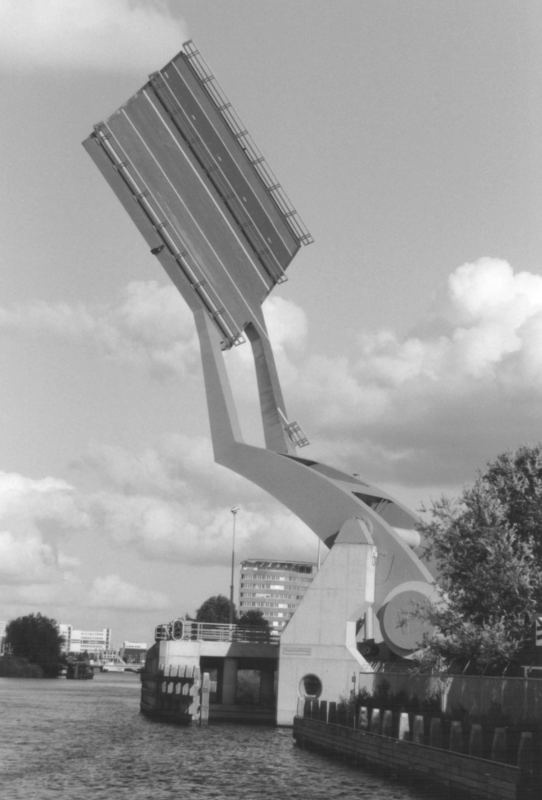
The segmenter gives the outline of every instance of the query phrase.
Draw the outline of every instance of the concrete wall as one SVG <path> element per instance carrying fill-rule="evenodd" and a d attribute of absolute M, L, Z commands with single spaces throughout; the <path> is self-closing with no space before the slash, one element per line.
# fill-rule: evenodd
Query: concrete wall
<path fill-rule="evenodd" d="M 374 577 L 376 549 L 366 526 L 358 518 L 345 523 L 323 566 L 312 582 L 298 608 L 282 634 L 280 648 L 277 723 L 281 725 L 291 725 L 300 700 L 306 697 L 303 686 L 303 676 L 313 675 L 320 681 L 322 697 L 330 698 L 349 697 L 356 684 L 358 673 L 369 670 L 369 665 L 356 648 L 356 625 L 358 620 L 371 613 L 374 596 Z"/>
<path fill-rule="evenodd" d="M 295 718 L 294 737 L 300 746 L 313 747 L 326 753 L 337 755 L 373 769 L 383 770 L 385 774 L 393 773 L 422 781 L 426 790 L 435 783 L 435 796 L 481 798 L 495 800 L 518 800 L 518 787 L 533 788 L 533 776 L 515 765 L 495 762 L 457 752 L 453 752 L 356 729 L 311 719 Z M 531 793 L 522 796 L 537 796 Z"/>
<path fill-rule="evenodd" d="M 164 640 L 159 642 L 156 667 L 165 673 L 175 675 L 180 670 L 199 668 L 201 658 L 222 660 L 221 683 L 219 690 L 222 704 L 235 704 L 238 680 L 237 675 L 238 669 L 254 669 L 261 672 L 262 690 L 262 698 L 269 703 L 269 697 L 273 698 L 275 671 L 279 648 L 275 645 L 262 643 L 219 642 L 203 640 Z"/>
<path fill-rule="evenodd" d="M 174 674 L 178 667 L 199 667 L 200 661 L 200 642 L 167 640 L 159 642 L 158 666 L 167 672 L 171 669 Z"/>

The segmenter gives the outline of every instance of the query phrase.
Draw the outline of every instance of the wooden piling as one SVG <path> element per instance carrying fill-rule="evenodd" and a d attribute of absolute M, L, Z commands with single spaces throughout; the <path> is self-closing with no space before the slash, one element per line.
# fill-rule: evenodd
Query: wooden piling
<path fill-rule="evenodd" d="M 505 727 L 495 728 L 491 750 L 491 758 L 493 761 L 506 762 L 507 758 L 507 733 Z"/>
<path fill-rule="evenodd" d="M 369 730 L 369 709 L 365 706 L 361 706 L 358 712 L 358 722 L 357 727 L 361 730 Z"/>
<path fill-rule="evenodd" d="M 406 712 L 401 712 L 399 719 L 398 732 L 398 739 L 401 740 L 406 741 L 410 740 L 410 727 L 409 714 Z"/>
<path fill-rule="evenodd" d="M 442 748 L 443 744 L 442 726 L 442 722 L 440 717 L 432 717 L 430 721 L 429 736 L 429 744 L 434 747 Z"/>
<path fill-rule="evenodd" d="M 449 749 L 454 752 L 463 753 L 464 751 L 463 728 L 461 721 L 457 720 L 452 720 L 450 727 Z"/>
<path fill-rule="evenodd" d="M 381 712 L 379 708 L 373 708 L 371 713 L 369 729 L 372 733 L 380 733 L 381 729 Z"/>
<path fill-rule="evenodd" d="M 423 715 L 415 715 L 413 720 L 412 735 L 412 741 L 418 744 L 424 744 L 425 738 L 425 726 L 424 719 Z"/>
<path fill-rule="evenodd" d="M 388 709 L 384 711 L 382 719 L 382 735 L 388 736 L 390 737 L 394 735 L 394 725 L 393 714 L 392 710 Z"/>
<path fill-rule="evenodd" d="M 470 729 L 468 751 L 469 755 L 482 758 L 484 754 L 484 746 L 482 725 L 477 723 L 473 723 Z"/>
<path fill-rule="evenodd" d="M 204 672 L 201 680 L 200 701 L 199 722 L 200 726 L 207 726 L 209 718 L 210 690 L 210 673 Z"/>

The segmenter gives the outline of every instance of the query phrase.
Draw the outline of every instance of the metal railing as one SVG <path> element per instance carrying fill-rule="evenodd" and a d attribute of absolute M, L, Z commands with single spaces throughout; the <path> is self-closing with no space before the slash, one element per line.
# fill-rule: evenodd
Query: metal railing
<path fill-rule="evenodd" d="M 173 640 L 186 641 L 210 641 L 231 643 L 235 642 L 242 643 L 261 643 L 278 644 L 278 637 L 266 629 L 255 627 L 243 627 L 236 624 L 201 622 L 179 618 L 170 622 L 158 625 L 155 630 L 155 641 Z"/>
<path fill-rule="evenodd" d="M 225 94 L 192 40 L 183 43 L 183 51 L 197 78 L 218 111 L 239 143 L 267 192 L 281 213 L 291 232 L 300 244 L 304 245 L 311 244 L 314 240 L 267 163 L 263 155 L 257 147 Z"/>

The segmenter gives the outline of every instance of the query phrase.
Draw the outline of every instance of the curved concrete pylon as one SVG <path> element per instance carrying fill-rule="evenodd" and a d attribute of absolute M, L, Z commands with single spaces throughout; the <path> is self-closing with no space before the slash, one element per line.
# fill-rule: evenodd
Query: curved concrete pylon
<path fill-rule="evenodd" d="M 434 592 L 434 580 L 429 569 L 420 559 L 420 540 L 415 528 L 418 520 L 414 514 L 383 491 L 352 476 L 317 462 L 299 458 L 293 453 L 277 410 L 282 398 L 270 347 L 261 346 L 261 364 L 256 363 L 263 422 L 266 440 L 281 444 L 283 451 L 249 445 L 243 441 L 217 332 L 204 310 L 194 312 L 200 343 L 211 431 L 215 460 L 261 487 L 286 506 L 326 543 L 330 544 L 347 519 L 360 518 L 368 525 L 378 551 L 375 578 L 375 609 L 383 638 L 396 653 L 407 654 L 418 645 L 419 627 L 398 619 L 398 614 L 419 603 L 425 603 Z"/>

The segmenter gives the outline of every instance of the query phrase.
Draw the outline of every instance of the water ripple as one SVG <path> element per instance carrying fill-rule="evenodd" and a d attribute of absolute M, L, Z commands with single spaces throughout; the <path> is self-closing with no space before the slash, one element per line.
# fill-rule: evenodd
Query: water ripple
<path fill-rule="evenodd" d="M 184 728 L 150 721 L 139 714 L 139 682 L 134 674 L 100 675 L 90 682 L 0 679 L 0 700 L 3 710 L 0 731 L 0 776 L 3 796 L 12 800 L 96 800 L 167 800 L 189 797 L 198 800 L 386 800 L 416 800 L 429 796 L 376 775 L 295 747 L 290 730 L 228 725 Z"/>

